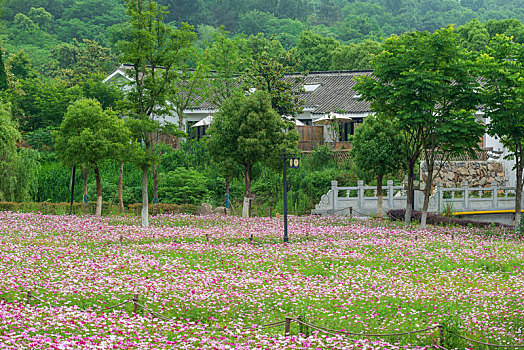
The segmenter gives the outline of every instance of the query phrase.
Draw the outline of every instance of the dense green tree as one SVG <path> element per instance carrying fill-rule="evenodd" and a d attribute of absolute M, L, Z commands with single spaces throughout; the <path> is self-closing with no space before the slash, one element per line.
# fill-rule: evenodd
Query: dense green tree
<path fill-rule="evenodd" d="M 7 75 L 3 59 L 3 50 L 0 46 L 0 91 L 5 90 L 8 88 L 8 84 Z"/>
<path fill-rule="evenodd" d="M 242 77 L 242 82 L 246 91 L 262 90 L 268 92 L 271 96 L 271 100 L 272 108 L 278 113 L 283 116 L 296 116 L 302 111 L 302 103 L 298 95 L 303 91 L 303 78 L 299 76 L 291 79 L 285 79 L 286 74 L 295 72 L 293 68 L 297 66 L 297 61 L 293 54 L 285 51 L 277 41 L 265 39 L 259 35 L 259 36 L 249 38 L 247 47 L 251 49 L 252 58 L 250 58 Z"/>
<path fill-rule="evenodd" d="M 111 109 L 103 110 L 99 102 L 91 99 L 80 99 L 69 106 L 56 136 L 55 143 L 55 148 L 60 158 L 64 164 L 69 166 L 80 165 L 84 168 L 93 168 L 95 173 L 97 198 L 96 215 L 100 216 L 102 207 L 102 187 L 100 173 L 100 167 L 105 160 L 117 158 L 120 154 L 124 153 L 129 146 L 130 134 L 122 119 L 118 118 Z"/>
<path fill-rule="evenodd" d="M 46 80 L 39 78 L 29 78 L 23 79 L 19 82 L 18 91 L 14 92 L 10 97 L 13 107 L 13 113 L 16 120 L 20 123 L 20 127 L 23 132 L 27 132 L 34 131 L 43 127 L 58 127 L 60 124 L 69 104 L 80 96 L 77 88 L 70 88 L 67 82 L 59 79 L 52 79 Z"/>
<path fill-rule="evenodd" d="M 118 44 L 122 54 L 120 62 L 130 64 L 127 70 L 131 82 L 130 89 L 126 95 L 128 117 L 134 137 L 145 145 L 145 153 L 136 161 L 142 170 L 142 223 L 144 227 L 149 226 L 148 209 L 148 176 L 150 167 L 154 164 L 154 136 L 169 126 L 160 119 L 170 112 L 172 108 L 168 103 L 169 91 L 176 79 L 178 65 L 182 63 L 182 59 L 186 57 L 185 51 L 190 49 L 192 44 L 196 39 L 196 34 L 191 26 L 183 24 L 178 28 L 172 28 L 165 25 L 163 18 L 166 11 L 154 2 L 146 0 L 126 0 L 127 13 L 129 17 L 129 21 L 125 39 Z"/>
<path fill-rule="evenodd" d="M 379 42 L 368 39 L 356 44 L 351 43 L 348 45 L 343 45 L 337 48 L 333 53 L 331 67 L 332 70 L 360 70 L 371 69 L 372 67 L 371 61 L 381 50 L 383 46 Z"/>
<path fill-rule="evenodd" d="M 341 14 L 341 6 L 332 0 L 324 0 L 319 3 L 316 7 L 316 23 L 320 24 L 329 25 L 340 20 Z"/>
<path fill-rule="evenodd" d="M 10 55 L 7 62 L 9 66 L 9 69 L 16 79 L 24 79 L 34 76 L 35 72 L 32 67 L 30 59 L 24 50 L 19 50 L 17 53 Z"/>
<path fill-rule="evenodd" d="M 116 60 L 110 49 L 102 46 L 96 41 L 85 39 L 80 43 L 75 39 L 70 43 L 63 43 L 53 48 L 51 52 L 52 62 L 50 68 L 55 75 L 60 76 L 74 83 L 77 83 L 87 78 L 94 73 L 102 73 L 107 74 L 114 68 Z"/>
<path fill-rule="evenodd" d="M 363 124 L 356 130 L 355 134 L 351 139 L 352 148 L 350 153 L 353 161 L 362 171 L 370 176 L 376 177 L 377 183 L 377 217 L 383 218 L 382 201 L 383 196 L 382 187 L 383 177 L 389 174 L 393 174 L 404 168 L 404 151 L 402 147 L 403 143 L 402 137 L 395 125 L 391 120 L 385 117 L 380 118 L 376 116 L 367 116 Z"/>
<path fill-rule="evenodd" d="M 264 91 L 256 91 L 250 95 L 236 94 L 230 99 L 223 103 L 207 132 L 209 138 L 207 144 L 210 154 L 217 163 L 222 163 L 226 160 L 243 166 L 245 178 L 245 189 L 244 194 L 245 198 L 251 198 L 252 168 L 258 161 L 268 165 L 276 166 L 279 162 L 282 149 L 295 149 L 298 141 L 298 135 L 294 129 L 288 132 L 289 124 L 271 107 L 271 95 Z"/>
<path fill-rule="evenodd" d="M 52 20 L 53 20 L 53 16 L 43 8 L 41 7 L 37 8 L 33 7 L 31 7 L 30 12 L 29 10 L 28 17 L 41 29 L 47 31 L 50 27 Z"/>
<path fill-rule="evenodd" d="M 374 77 L 364 76 L 360 78 L 356 88 L 378 113 L 392 117 L 404 139 L 406 165 L 408 170 L 407 199 L 405 225 L 410 224 L 413 195 L 414 166 L 422 154 L 427 170 L 427 177 L 423 191 L 425 195 L 421 223 L 424 227 L 436 168 L 440 164 L 436 160 L 438 154 L 444 162 L 449 156 L 466 152 L 476 148 L 478 141 L 484 133 L 484 127 L 478 123 L 474 115 L 478 104 L 477 93 L 478 85 L 471 71 L 471 65 L 466 62 L 465 51 L 458 46 L 456 36 L 452 28 L 438 30 L 434 33 L 424 32 L 417 32 L 391 37 L 384 42 L 384 51 L 374 59 Z"/>
<path fill-rule="evenodd" d="M 36 25 L 32 19 L 25 15 L 21 13 L 18 13 L 14 18 L 14 23 L 19 30 L 25 33 L 31 33 L 38 29 L 37 25 Z"/>
<path fill-rule="evenodd" d="M 302 71 L 325 71 L 331 68 L 334 52 L 341 44 L 332 37 L 324 37 L 318 34 L 316 34 L 310 31 L 305 31 L 300 34 L 299 44 L 295 48 L 295 53 L 299 61 L 300 67 Z"/>
<path fill-rule="evenodd" d="M 241 51 L 241 38 L 232 39 L 228 37 L 228 33 L 222 26 L 219 32 L 213 36 L 213 44 L 206 50 L 204 59 L 208 66 L 214 73 L 210 82 L 211 90 L 210 97 L 214 105 L 219 106 L 226 100 L 230 98 L 233 93 L 239 89 L 238 75 L 244 70 L 246 64 L 246 60 Z"/>
<path fill-rule="evenodd" d="M 485 114 L 489 118 L 488 129 L 489 134 L 497 137 L 509 152 L 508 158 L 515 160 L 516 182 L 515 205 L 515 225 L 519 227 L 520 220 L 524 162 L 524 44 L 517 43 L 503 35 L 496 35 L 490 42 L 488 51 L 479 57 L 477 63 L 484 81 L 483 89 L 481 91 Z"/>
<path fill-rule="evenodd" d="M 485 27 L 478 19 L 475 19 L 457 28 L 457 33 L 459 37 L 459 41 L 463 47 L 469 50 L 476 51 L 480 51 L 485 49 L 490 39 L 490 35 Z"/>
<path fill-rule="evenodd" d="M 15 171 L 18 160 L 17 147 L 17 142 L 21 139 L 21 135 L 17 129 L 16 125 L 11 116 L 11 111 L 9 105 L 0 100 L 0 200 L 9 201 L 13 201 L 17 178 L 17 175 Z"/>

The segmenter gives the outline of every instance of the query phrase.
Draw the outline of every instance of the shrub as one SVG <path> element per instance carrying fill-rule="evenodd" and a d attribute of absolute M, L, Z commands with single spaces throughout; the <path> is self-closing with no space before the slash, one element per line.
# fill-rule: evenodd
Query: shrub
<path fill-rule="evenodd" d="M 196 214 L 198 210 L 198 206 L 191 204 L 186 204 L 178 205 L 180 204 L 162 203 L 157 203 L 148 205 L 149 215 L 166 214 L 172 214 L 181 213 L 192 214 Z M 136 215 L 140 215 L 142 207 L 141 203 L 137 203 L 129 206 L 129 211 Z"/>
<path fill-rule="evenodd" d="M 39 212 L 47 215 L 56 215 L 69 214 L 70 210 L 70 203 L 63 202 L 59 203 L 41 202 L 0 202 L 0 211 L 27 212 Z M 73 204 L 73 209 L 72 213 L 78 215 L 95 215 L 96 202 L 90 202 L 86 204 L 75 202 Z M 119 213 L 118 206 L 107 202 L 103 202 L 102 207 L 102 213 L 106 215 L 111 214 Z"/>
<path fill-rule="evenodd" d="M 204 175 L 197 171 L 196 170 L 179 167 L 174 171 L 167 172 L 160 177 L 158 192 L 159 197 L 162 202 L 165 202 L 179 204 L 200 204 L 205 197 L 209 195 L 209 192 L 206 185 L 207 180 Z"/>

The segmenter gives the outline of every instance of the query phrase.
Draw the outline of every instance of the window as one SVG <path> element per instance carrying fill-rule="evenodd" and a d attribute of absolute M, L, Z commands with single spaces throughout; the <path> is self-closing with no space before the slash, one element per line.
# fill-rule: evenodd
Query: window
<path fill-rule="evenodd" d="M 363 118 L 353 118 L 353 122 L 349 122 L 341 124 L 340 123 L 339 134 L 339 141 L 348 141 L 350 135 L 354 135 L 355 131 L 358 127 L 363 121 Z"/>
<path fill-rule="evenodd" d="M 297 119 L 305 125 L 312 125 L 312 120 L 310 119 Z"/>
<path fill-rule="evenodd" d="M 317 88 L 321 86 L 323 84 L 307 84 L 305 85 L 304 86 L 305 92 L 314 92 Z"/>
<path fill-rule="evenodd" d="M 187 132 L 186 130 L 189 139 L 196 139 L 197 141 L 201 139 L 205 134 L 205 132 L 208 126 L 202 126 L 194 127 L 192 126 L 198 122 L 196 121 L 187 121 Z"/>

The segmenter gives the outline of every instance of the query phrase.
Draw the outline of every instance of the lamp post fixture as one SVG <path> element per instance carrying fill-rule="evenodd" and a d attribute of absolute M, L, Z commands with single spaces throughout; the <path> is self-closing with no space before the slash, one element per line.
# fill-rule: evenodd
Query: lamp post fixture
<path fill-rule="evenodd" d="M 286 153 L 286 149 L 283 149 L 282 159 L 283 161 L 283 185 L 284 207 L 284 243 L 287 243 L 289 240 L 288 234 L 287 219 L 287 174 L 286 172 L 288 164 L 290 168 L 299 168 L 300 162 L 300 157 L 296 154 L 292 154 Z"/>

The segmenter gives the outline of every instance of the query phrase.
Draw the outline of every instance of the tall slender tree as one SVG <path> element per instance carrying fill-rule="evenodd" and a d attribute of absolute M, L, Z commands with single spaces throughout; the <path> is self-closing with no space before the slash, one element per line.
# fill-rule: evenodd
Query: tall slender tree
<path fill-rule="evenodd" d="M 126 70 L 131 80 L 131 89 L 127 92 L 126 104 L 130 127 L 136 139 L 143 143 L 144 151 L 140 157 L 136 157 L 137 164 L 142 168 L 142 226 L 149 227 L 148 208 L 148 184 L 149 170 L 154 163 L 155 157 L 154 149 L 155 143 L 155 135 L 163 131 L 165 127 L 169 127 L 162 118 L 173 110 L 168 101 L 169 91 L 175 80 L 178 66 L 185 57 L 184 52 L 189 49 L 196 36 L 192 26 L 183 23 L 177 28 L 173 28 L 164 24 L 164 16 L 167 12 L 165 8 L 150 0 L 124 0 L 129 18 L 125 39 L 119 42 L 119 47 L 122 53 L 121 62 L 129 65 Z"/>
<path fill-rule="evenodd" d="M 501 142 L 509 151 L 506 158 L 513 159 L 515 163 L 516 178 L 515 211 L 514 225 L 519 226 L 521 222 L 521 209 L 524 163 L 524 44 L 514 42 L 511 38 L 501 35 L 497 35 L 491 40 L 486 53 L 479 56 L 477 63 L 484 81 L 483 88 L 481 92 L 485 115 L 488 119 L 488 133 L 499 138 Z"/>
<path fill-rule="evenodd" d="M 377 183 L 377 217 L 382 218 L 383 214 L 382 202 L 383 196 L 382 185 L 384 176 L 390 174 L 400 171 L 404 168 L 403 158 L 402 137 L 391 120 L 385 117 L 372 116 L 368 116 L 360 127 L 356 130 L 355 134 L 351 139 L 352 146 L 351 151 L 351 156 L 356 165 L 364 172 L 371 176 L 376 177 Z"/>

